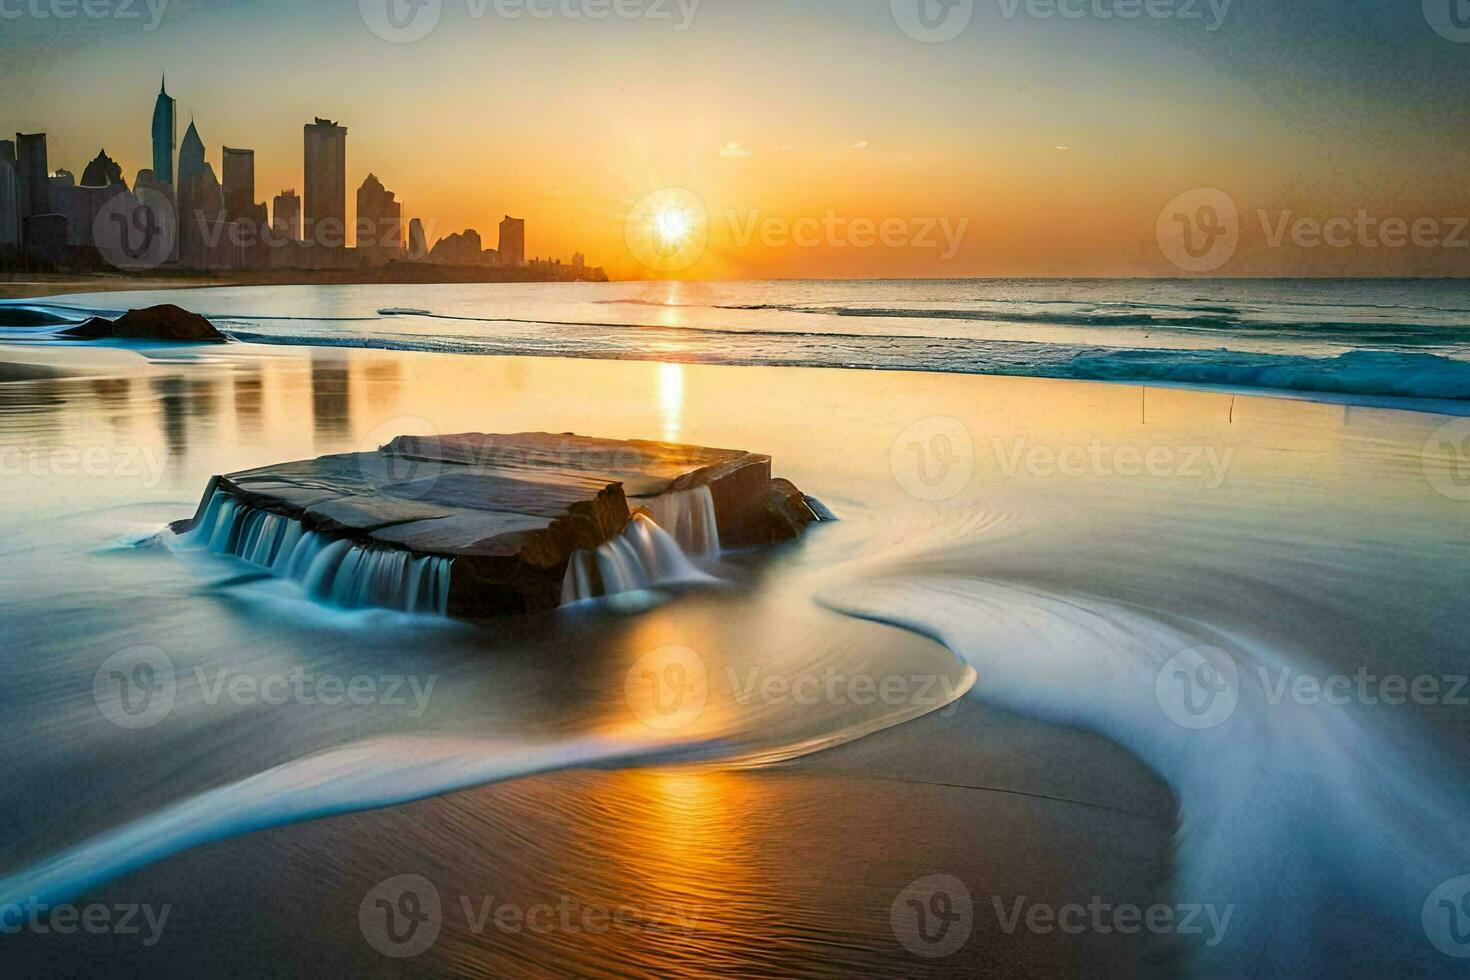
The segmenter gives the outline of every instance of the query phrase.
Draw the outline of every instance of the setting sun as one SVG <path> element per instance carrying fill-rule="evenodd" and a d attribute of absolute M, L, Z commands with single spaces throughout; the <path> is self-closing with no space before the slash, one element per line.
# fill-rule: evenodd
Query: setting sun
<path fill-rule="evenodd" d="M 692 224 L 688 215 L 681 208 L 671 207 L 658 212 L 655 219 L 655 229 L 661 244 L 667 248 L 676 248 L 684 242 L 688 235 Z"/>

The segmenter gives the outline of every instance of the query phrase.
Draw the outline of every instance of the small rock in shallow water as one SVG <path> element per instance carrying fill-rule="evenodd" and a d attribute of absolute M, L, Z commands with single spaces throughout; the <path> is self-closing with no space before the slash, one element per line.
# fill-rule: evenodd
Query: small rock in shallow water
<path fill-rule="evenodd" d="M 228 338 L 218 332 L 208 320 L 201 316 L 172 305 L 162 305 L 144 309 L 130 311 L 114 321 L 99 317 L 95 317 L 65 332 L 66 336 L 78 339 L 128 339 L 179 342 L 228 342 Z"/>

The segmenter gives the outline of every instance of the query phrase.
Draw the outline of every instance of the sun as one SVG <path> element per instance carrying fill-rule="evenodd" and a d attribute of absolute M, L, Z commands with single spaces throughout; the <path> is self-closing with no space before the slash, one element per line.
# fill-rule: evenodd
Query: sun
<path fill-rule="evenodd" d="M 681 207 L 666 207 L 655 214 L 655 231 L 663 247 L 677 247 L 685 241 L 692 228 L 692 222 L 689 216 Z"/>
<path fill-rule="evenodd" d="M 625 216 L 624 232 L 630 255 L 649 271 L 665 275 L 689 269 L 701 260 L 709 244 L 709 225 L 706 205 L 699 196 L 684 188 L 665 188 L 649 194 L 634 203 Z"/>

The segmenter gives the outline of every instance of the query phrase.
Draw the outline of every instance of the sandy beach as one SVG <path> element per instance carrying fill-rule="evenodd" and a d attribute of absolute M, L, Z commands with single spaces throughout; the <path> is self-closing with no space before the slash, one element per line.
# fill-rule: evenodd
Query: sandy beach
<path fill-rule="evenodd" d="M 1283 695 L 1298 677 L 1453 677 L 1448 638 L 1463 626 L 1461 543 L 1444 536 L 1459 512 L 1432 446 L 1443 416 L 1227 393 L 1042 379 L 234 344 L 180 349 L 11 342 L 3 350 L 3 610 L 25 655 L 3 696 L 17 761 L 1 822 L 0 902 L 167 912 L 155 932 L 26 930 L 4 938 L 7 960 L 31 975 L 102 969 L 157 975 L 322 971 L 512 976 L 791 975 L 909 976 L 1307 972 L 1346 946 L 1345 924 L 1373 923 L 1375 939 L 1351 947 L 1361 968 L 1433 975 L 1442 958 L 1419 924 L 1424 897 L 1456 871 L 1458 843 L 1423 833 L 1468 799 L 1437 761 L 1470 738 L 1453 700 L 1332 704 Z M 709 569 L 724 584 L 666 589 L 619 604 L 478 626 L 322 606 L 230 559 L 180 550 L 162 529 L 192 513 L 211 475 L 379 445 L 402 432 L 575 431 L 757 449 L 842 519 L 769 552 L 729 553 Z M 144 647 L 169 664 L 169 711 L 143 728 L 110 722 L 94 683 L 111 656 Z M 701 670 L 701 709 L 673 727 L 651 724 L 628 685 L 652 652 L 688 650 Z M 1228 713 L 1200 717 L 1185 685 L 1203 648 L 1224 651 L 1237 672 Z M 360 677 L 382 696 L 353 704 L 321 693 Z M 262 697 L 274 680 L 296 685 L 285 699 Z"/>
<path fill-rule="evenodd" d="M 789 765 L 758 769 L 675 768 L 542 776 L 383 811 L 347 816 L 215 844 L 126 877 L 88 898 L 103 903 L 140 902 L 174 909 L 156 953 L 112 936 L 22 949 L 16 967 L 81 972 L 124 961 L 131 969 L 174 976 L 288 972 L 304 961 L 323 971 L 378 976 L 422 973 L 499 977 L 709 975 L 713 963 L 728 976 L 955 976 L 1050 975 L 1060 971 L 1116 976 L 1170 968 L 1180 954 L 1169 938 L 1007 930 L 995 900 L 1010 914 L 1017 900 L 1062 905 L 1104 896 L 1111 905 L 1146 907 L 1166 900 L 1173 813 L 1169 791 L 1135 761 L 1100 739 L 1056 731 L 969 705 L 950 719 L 929 718 Z M 918 957 L 895 938 L 889 921 L 902 888 L 936 873 L 966 883 L 973 897 L 973 935 L 958 955 Z M 382 881 L 418 875 L 438 892 L 440 932 L 429 950 L 410 961 L 388 961 L 361 928 L 360 905 Z M 934 758 L 936 743 L 965 748 Z"/>

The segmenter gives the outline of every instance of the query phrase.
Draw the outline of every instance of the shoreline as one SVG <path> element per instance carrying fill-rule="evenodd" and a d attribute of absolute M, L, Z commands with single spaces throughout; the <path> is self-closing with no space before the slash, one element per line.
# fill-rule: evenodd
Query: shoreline
<path fill-rule="evenodd" d="M 444 343 L 434 343 L 438 335 L 377 336 L 370 333 L 315 336 L 280 336 L 231 328 L 227 323 L 221 329 L 240 343 L 322 350 L 346 349 L 627 362 L 767 368 L 807 368 L 934 376 L 1006 377 L 1081 382 L 1150 390 L 1181 390 L 1228 396 L 1265 397 L 1331 405 L 1361 407 L 1453 417 L 1470 417 L 1470 399 L 1352 390 L 1362 384 L 1351 371 L 1344 380 L 1332 374 L 1341 359 L 1316 355 L 1279 355 L 1286 372 L 1318 369 L 1322 376 L 1305 382 L 1309 387 L 1293 387 L 1290 382 L 1268 384 L 1232 383 L 1233 365 L 1222 365 L 1220 380 L 1191 377 L 1202 368 L 1209 372 L 1214 366 L 1188 360 L 1206 350 L 1184 347 L 1178 349 L 1122 346 L 1095 349 L 1123 358 L 1140 351 L 1176 354 L 1178 371 L 1145 371 L 1135 377 L 1126 372 L 1069 370 L 1066 363 L 1043 361 L 1030 367 L 1000 362 L 912 364 L 901 361 L 890 366 L 870 358 L 854 363 L 805 359 L 773 349 L 754 356 L 652 344 L 647 348 L 611 343 L 580 349 L 565 343 L 555 350 L 540 350 L 534 341 L 518 346 L 514 339 L 448 337 Z M 420 282 L 364 280 L 361 276 L 327 273 L 307 282 L 246 275 L 224 278 L 52 277 L 21 282 L 0 277 L 0 304 L 44 306 L 57 297 L 218 289 L 259 286 L 390 285 L 455 285 L 522 281 L 447 277 Z M 625 325 L 526 319 L 512 315 L 505 323 L 535 325 L 545 328 L 607 328 Z M 1050 346 L 1045 340 L 1013 342 L 1017 348 Z M 1457 370 L 1468 367 L 1464 362 L 1432 354 Z M 699 337 L 701 327 L 680 327 Z M 566 280 L 526 280 L 560 285 Z M 34 293 L 23 297 L 10 294 L 22 290 Z M 667 326 L 649 325 L 653 331 L 666 330 Z M 221 315 L 198 309 L 207 318 Z M 18 336 L 1 342 L 31 339 Z"/>
<path fill-rule="evenodd" d="M 245 270 L 216 272 L 184 270 L 162 274 L 92 273 L 38 273 L 12 272 L 0 273 L 0 301 L 39 300 L 61 295 L 149 291 L 170 289 L 187 290 L 217 287 L 264 286 L 403 285 L 606 282 L 595 278 L 555 278 L 536 276 L 528 268 L 513 275 L 500 268 L 441 266 L 424 263 L 407 263 L 370 270 Z"/>

